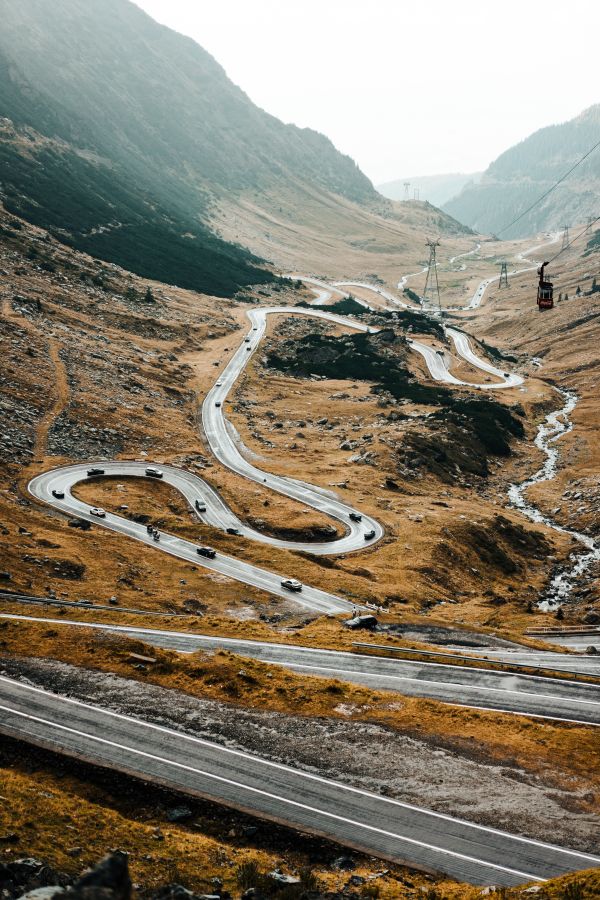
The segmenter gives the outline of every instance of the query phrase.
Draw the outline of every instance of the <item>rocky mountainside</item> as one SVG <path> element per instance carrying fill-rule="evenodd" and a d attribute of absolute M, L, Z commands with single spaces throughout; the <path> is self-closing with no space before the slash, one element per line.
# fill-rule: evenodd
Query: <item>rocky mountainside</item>
<path fill-rule="evenodd" d="M 69 244 L 148 277 L 222 295 L 232 294 L 241 284 L 268 278 L 248 253 L 219 239 L 210 223 L 211 210 L 223 196 L 230 200 L 242 191 L 272 192 L 282 185 L 296 185 L 296 194 L 308 185 L 353 203 L 368 204 L 379 196 L 351 159 L 339 153 L 327 138 L 311 130 L 286 125 L 255 106 L 208 53 L 191 40 L 161 26 L 127 0 L 109 0 L 99 5 L 70 0 L 31 0 L 26 5 L 13 0 L 0 0 L 0 117 L 0 164 L 3 173 L 0 197 L 8 209 L 51 231 Z"/>
<path fill-rule="evenodd" d="M 445 204 L 443 209 L 460 221 L 483 233 L 496 233 L 524 211 L 578 161 L 600 138 L 600 104 L 596 104 L 568 122 L 540 129 L 525 140 L 506 151 L 489 166 L 479 184 L 467 184 L 460 194 Z M 522 237 L 540 230 L 559 228 L 566 224 L 585 221 L 587 216 L 597 215 L 600 204 L 600 147 L 555 190 L 512 228 L 502 232 L 502 238 Z"/>

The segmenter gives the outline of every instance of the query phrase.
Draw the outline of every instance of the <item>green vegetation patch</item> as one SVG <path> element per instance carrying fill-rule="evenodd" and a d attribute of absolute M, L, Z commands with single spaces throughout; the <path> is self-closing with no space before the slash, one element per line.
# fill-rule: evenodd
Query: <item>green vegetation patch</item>
<path fill-rule="evenodd" d="M 107 166 L 94 164 L 76 154 L 44 148 L 31 155 L 21 155 L 9 144 L 0 144 L 0 168 L 3 173 L 4 204 L 7 210 L 47 230 L 60 241 L 97 258 L 112 262 L 138 275 L 211 295 L 231 297 L 245 285 L 271 282 L 276 277 L 258 265 L 260 261 L 243 248 L 220 239 L 198 221 L 186 221 L 175 215 L 167 215 L 140 190 Z"/>
<path fill-rule="evenodd" d="M 347 298 L 343 298 L 336 302 L 323 308 L 325 311 L 347 316 L 352 315 L 362 315 L 369 314 L 370 310 L 351 297 Z M 314 309 L 315 305 L 303 300 L 295 304 L 301 307 Z"/>
<path fill-rule="evenodd" d="M 524 437 L 522 411 L 519 407 L 510 408 L 493 399 L 464 396 L 446 388 L 421 384 L 406 367 L 407 349 L 406 340 L 389 328 L 375 333 L 338 336 L 310 333 L 297 339 L 287 340 L 267 354 L 267 364 L 272 368 L 298 376 L 318 375 L 333 379 L 373 382 L 372 393 L 387 393 L 396 399 L 440 408 L 431 412 L 425 420 L 425 432 L 405 437 L 405 449 L 411 451 L 407 459 L 426 459 L 428 467 L 440 477 L 454 477 L 455 468 L 484 477 L 488 472 L 486 455 L 506 456 L 510 454 L 510 440 Z"/>
<path fill-rule="evenodd" d="M 390 329 L 373 334 L 361 333 L 339 337 L 310 333 L 297 340 L 285 341 L 277 351 L 270 352 L 267 356 L 267 364 L 272 368 L 301 376 L 319 375 L 334 379 L 371 381 L 376 383 L 373 391 L 387 391 L 397 399 L 408 399 L 415 402 L 436 405 L 447 402 L 452 393 L 445 389 L 420 384 L 403 363 L 402 355 L 390 351 L 391 344 L 406 346 L 403 338 L 399 338 Z"/>

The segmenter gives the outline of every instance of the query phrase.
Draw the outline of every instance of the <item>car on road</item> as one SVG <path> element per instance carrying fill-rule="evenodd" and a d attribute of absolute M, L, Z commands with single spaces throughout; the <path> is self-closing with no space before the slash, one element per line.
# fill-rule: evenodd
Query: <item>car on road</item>
<path fill-rule="evenodd" d="M 302 583 L 295 579 L 281 579 L 281 586 L 289 590 L 294 592 L 298 592 L 302 591 Z"/>
<path fill-rule="evenodd" d="M 97 467 L 93 467 L 87 470 L 87 475 L 88 477 L 104 475 L 106 471 L 102 468 Z"/>
<path fill-rule="evenodd" d="M 215 403 L 215 407 L 221 407 L 221 401 L 216 401 Z"/>
<path fill-rule="evenodd" d="M 201 500 L 200 499 L 196 499 L 195 503 L 195 507 L 198 512 L 202 513 L 206 512 L 206 507 L 205 503 Z"/>
<path fill-rule="evenodd" d="M 375 531 L 376 530 L 372 529 L 364 533 L 364 539 L 367 540 L 373 539 L 375 536 Z"/>
<path fill-rule="evenodd" d="M 249 352 L 251 352 L 252 348 L 249 346 L 245 349 Z"/>
<path fill-rule="evenodd" d="M 52 496 L 58 499 L 63 499 L 65 495 L 64 496 L 64 491 L 56 489 L 52 489 Z"/>
<path fill-rule="evenodd" d="M 232 535 L 240 535 L 241 533 L 238 528 L 233 527 L 230 527 L 226 528 L 226 533 Z"/>
<path fill-rule="evenodd" d="M 219 387 L 222 386 L 222 381 L 217 381 L 215 385 Z"/>
<path fill-rule="evenodd" d="M 352 511 L 349 515 L 349 519 L 352 521 L 357 522 L 361 522 L 362 520 L 362 515 L 358 513 Z"/>
<path fill-rule="evenodd" d="M 249 337 L 245 337 L 244 342 L 246 343 L 250 343 L 250 339 Z"/>
<path fill-rule="evenodd" d="M 216 556 L 216 551 L 212 548 L 205 546 L 196 547 L 196 551 L 198 555 L 211 559 L 214 559 Z"/>
<path fill-rule="evenodd" d="M 255 331 L 259 330 L 258 329 L 257 325 L 256 327 L 255 325 L 252 330 Z"/>
<path fill-rule="evenodd" d="M 97 507 L 94 507 L 90 508 L 90 514 L 100 518 L 104 518 L 106 517 L 106 513 L 104 509 L 102 508 Z"/>
<path fill-rule="evenodd" d="M 145 475 L 149 477 L 159 478 L 163 478 L 163 471 L 154 466 L 150 466 L 145 468 Z"/>

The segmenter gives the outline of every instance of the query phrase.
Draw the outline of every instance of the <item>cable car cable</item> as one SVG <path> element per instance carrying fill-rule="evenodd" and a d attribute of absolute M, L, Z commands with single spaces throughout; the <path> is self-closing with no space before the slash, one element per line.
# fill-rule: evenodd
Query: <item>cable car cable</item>
<path fill-rule="evenodd" d="M 511 222 L 495 233 L 498 236 L 518 222 L 553 191 L 557 187 L 595 150 L 600 146 L 600 140 L 592 147 L 557 181 L 529 207 Z"/>
<path fill-rule="evenodd" d="M 598 222 L 600 221 L 600 215 L 593 220 L 593 221 L 588 224 L 584 230 L 579 233 L 566 245 L 552 257 L 548 260 L 548 264 L 555 260 L 559 256 L 565 251 L 591 228 Z"/>

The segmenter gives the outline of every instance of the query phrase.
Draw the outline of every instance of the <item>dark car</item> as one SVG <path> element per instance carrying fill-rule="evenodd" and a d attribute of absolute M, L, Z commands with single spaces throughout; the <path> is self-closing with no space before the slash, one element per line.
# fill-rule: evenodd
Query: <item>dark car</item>
<path fill-rule="evenodd" d="M 367 540 L 373 539 L 375 536 L 375 530 L 373 529 L 364 533 L 364 539 Z"/>
<path fill-rule="evenodd" d="M 64 491 L 60 490 L 53 489 L 52 492 L 52 496 L 58 499 L 63 499 L 65 495 L 64 496 Z"/>
<path fill-rule="evenodd" d="M 362 521 L 362 515 L 358 513 L 354 512 L 353 512 L 349 514 L 349 517 L 351 521 L 358 522 Z"/>
<path fill-rule="evenodd" d="M 104 475 L 106 471 L 102 468 L 97 467 L 93 467 L 87 470 L 87 475 L 88 477 Z"/>
<path fill-rule="evenodd" d="M 240 535 L 241 533 L 238 528 L 233 527 L 229 527 L 226 529 L 226 533 L 232 535 Z"/>
<path fill-rule="evenodd" d="M 210 559 L 214 559 L 216 555 L 216 551 L 212 548 L 204 546 L 200 546 L 202 547 L 197 547 L 197 553 L 202 556 Z"/>

